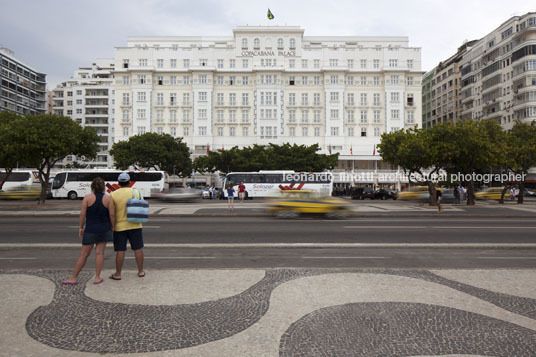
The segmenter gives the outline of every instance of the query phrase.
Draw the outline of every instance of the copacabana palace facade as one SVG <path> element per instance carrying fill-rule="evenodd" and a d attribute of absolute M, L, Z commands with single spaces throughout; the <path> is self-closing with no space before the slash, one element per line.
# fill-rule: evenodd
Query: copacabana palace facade
<path fill-rule="evenodd" d="M 215 37 L 188 36 L 158 37 L 130 37 L 127 47 L 117 47 L 115 53 L 115 90 L 113 135 L 114 143 L 145 132 L 168 133 L 175 137 L 183 137 L 195 157 L 217 149 L 246 146 L 291 143 L 310 145 L 318 143 L 323 153 L 340 153 L 337 171 L 354 172 L 390 170 L 374 150 L 382 133 L 405 128 L 422 126 L 421 103 L 421 49 L 409 46 L 407 37 L 332 36 L 304 36 L 304 30 L 294 26 L 245 26 L 234 28 L 233 36 Z M 347 184 L 380 183 L 377 177 L 352 180 L 343 177 L 335 180 Z"/>

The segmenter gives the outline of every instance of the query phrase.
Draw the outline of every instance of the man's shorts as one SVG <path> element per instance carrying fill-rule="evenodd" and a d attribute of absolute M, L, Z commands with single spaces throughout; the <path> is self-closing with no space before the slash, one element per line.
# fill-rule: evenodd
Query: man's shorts
<path fill-rule="evenodd" d="M 136 250 L 140 249 L 144 247 L 143 241 L 142 230 L 140 227 L 139 229 L 135 229 L 122 231 L 114 231 L 114 251 L 126 251 L 127 247 L 127 241 L 130 241 L 131 250 Z"/>
<path fill-rule="evenodd" d="M 238 194 L 240 199 L 246 198 L 245 197 L 245 192 L 239 192 Z"/>

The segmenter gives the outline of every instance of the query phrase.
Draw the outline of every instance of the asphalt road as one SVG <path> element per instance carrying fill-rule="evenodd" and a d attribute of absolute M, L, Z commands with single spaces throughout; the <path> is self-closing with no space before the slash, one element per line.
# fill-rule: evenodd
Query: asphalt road
<path fill-rule="evenodd" d="M 231 216 L 227 217 L 156 217 L 144 226 L 145 251 L 147 269 L 208 268 L 260 268 L 283 267 L 334 268 L 423 268 L 433 269 L 450 268 L 536 268 L 536 223 L 535 219 L 465 218 L 449 217 L 393 218 L 375 218 L 340 220 L 303 219 L 299 220 L 276 220 L 268 218 Z M 72 269 L 78 255 L 80 240 L 77 236 L 78 217 L 0 217 L 0 269 Z M 110 246 L 106 253 L 106 267 L 113 267 L 113 252 Z M 133 255 L 129 251 L 125 268 L 134 268 Z M 87 268 L 94 266 L 91 257 Z"/>

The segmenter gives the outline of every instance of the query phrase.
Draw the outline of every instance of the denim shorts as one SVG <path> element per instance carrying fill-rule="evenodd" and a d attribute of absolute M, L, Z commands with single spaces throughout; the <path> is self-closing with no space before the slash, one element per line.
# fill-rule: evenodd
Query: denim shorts
<path fill-rule="evenodd" d="M 113 236 L 111 231 L 105 231 L 107 232 L 100 233 L 96 233 L 84 232 L 82 243 L 84 245 L 92 245 L 98 243 L 106 242 L 110 242 L 113 241 Z"/>
<path fill-rule="evenodd" d="M 127 247 L 127 241 L 129 241 L 132 250 L 136 250 L 140 249 L 144 247 L 143 240 L 142 232 L 142 228 L 134 229 L 122 231 L 115 231 L 113 235 L 114 247 L 114 251 L 126 251 Z"/>

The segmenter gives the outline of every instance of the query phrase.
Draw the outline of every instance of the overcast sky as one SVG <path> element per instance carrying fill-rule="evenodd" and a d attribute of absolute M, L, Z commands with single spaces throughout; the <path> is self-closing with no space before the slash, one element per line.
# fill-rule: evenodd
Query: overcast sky
<path fill-rule="evenodd" d="M 72 76 L 77 67 L 90 65 L 96 58 L 113 58 L 114 47 L 126 45 L 128 36 L 186 35 L 231 36 L 233 27 L 244 25 L 297 25 L 305 30 L 305 36 L 341 36 L 346 35 L 361 36 L 388 35 L 409 37 L 410 47 L 422 47 L 422 70 L 427 71 L 454 53 L 464 40 L 479 39 L 513 16 L 536 10 L 535 2 L 526 0 L 407 0 L 403 1 L 385 0 L 368 1 L 350 0 L 315 0 L 299 1 L 285 0 L 263 1 L 227 0 L 223 1 L 209 0 L 186 1 L 182 0 L 95 0 L 89 1 L 67 0 L 0 0 L 0 47 L 10 48 L 18 59 L 39 71 L 46 73 L 49 89 Z M 266 14 L 269 7 L 275 16 L 275 20 L 269 21 Z"/>

